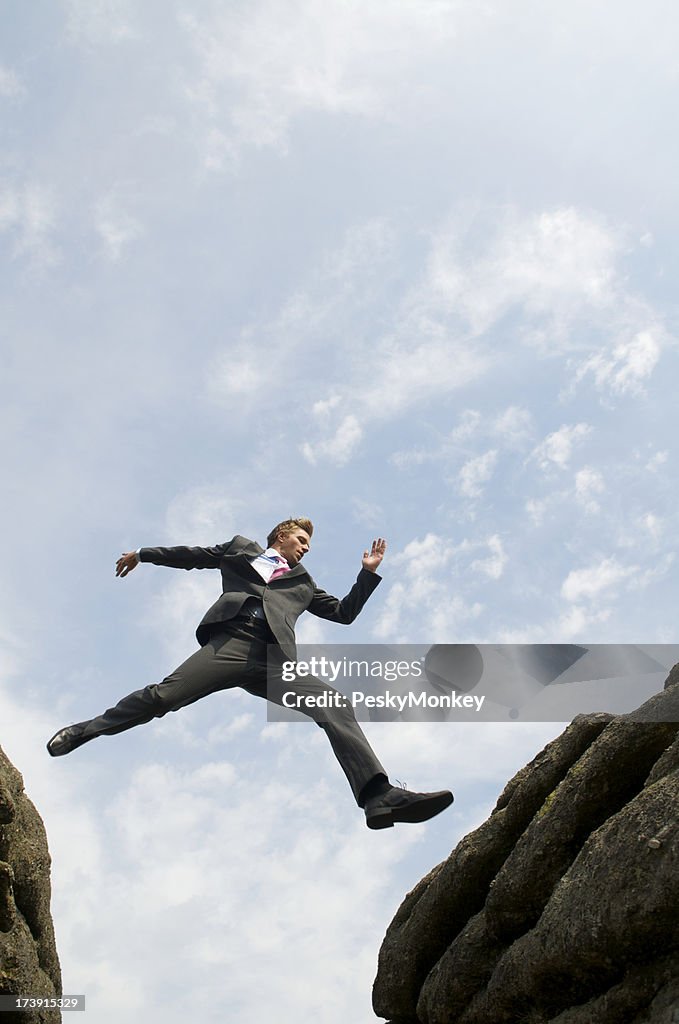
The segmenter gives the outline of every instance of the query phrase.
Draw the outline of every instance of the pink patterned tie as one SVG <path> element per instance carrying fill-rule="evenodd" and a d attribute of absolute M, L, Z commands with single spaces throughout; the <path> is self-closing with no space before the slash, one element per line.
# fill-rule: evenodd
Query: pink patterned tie
<path fill-rule="evenodd" d="M 278 564 L 269 579 L 269 583 L 285 574 L 289 571 L 289 566 L 286 560 L 279 556 L 275 556 Z"/>

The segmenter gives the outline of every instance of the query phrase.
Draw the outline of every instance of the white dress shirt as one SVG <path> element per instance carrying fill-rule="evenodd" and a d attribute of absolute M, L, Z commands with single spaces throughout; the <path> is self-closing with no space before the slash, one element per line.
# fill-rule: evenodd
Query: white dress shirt
<path fill-rule="evenodd" d="M 264 553 L 257 556 L 251 560 L 251 564 L 267 583 L 277 567 L 289 567 L 287 561 L 280 555 L 276 549 L 269 547 Z"/>

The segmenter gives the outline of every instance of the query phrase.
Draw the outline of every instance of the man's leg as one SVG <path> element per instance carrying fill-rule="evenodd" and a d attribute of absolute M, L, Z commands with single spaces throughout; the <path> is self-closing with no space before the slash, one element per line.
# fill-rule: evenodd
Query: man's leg
<path fill-rule="evenodd" d="M 375 792 L 390 788 L 386 772 L 373 750 L 358 723 L 350 702 L 344 700 L 343 695 L 321 680 L 310 676 L 298 677 L 292 682 L 283 682 L 273 662 L 269 667 L 268 678 L 243 686 L 247 691 L 284 707 L 283 695 L 292 692 L 301 698 L 298 710 L 315 721 L 325 731 L 336 757 L 348 780 L 357 803 L 363 807 L 363 791 L 370 785 Z M 325 693 L 336 696 L 337 702 L 341 706 L 326 708 L 313 707 L 313 699 Z M 307 704 L 306 697 L 312 698 L 311 704 Z"/>
<path fill-rule="evenodd" d="M 343 696 L 315 677 L 296 678 L 293 683 L 284 683 L 276 671 L 267 671 L 267 643 L 274 639 L 259 623 L 232 620 L 225 629 L 162 681 L 130 694 L 97 718 L 61 730 L 46 744 L 52 757 L 65 754 L 99 735 L 118 733 L 186 706 L 215 691 L 240 686 L 253 694 L 283 705 L 283 694 L 291 691 L 302 696 L 316 696 L 328 692 Z M 337 758 L 347 777 L 359 806 L 364 807 L 368 828 L 390 828 L 395 821 L 424 821 L 443 810 L 454 800 L 448 791 L 431 794 L 411 793 L 391 787 L 386 774 L 357 722 L 351 704 L 338 701 L 339 706 L 329 708 L 305 707 L 302 700 L 299 710 L 314 720 L 327 734 Z"/>
<path fill-rule="evenodd" d="M 256 677 L 258 660 L 254 657 L 252 639 L 235 626 L 215 636 L 162 681 L 131 693 L 100 715 L 60 731 L 48 742 L 48 750 L 54 757 L 65 753 L 100 735 L 113 735 L 180 709 L 214 692 L 236 686 Z"/>
<path fill-rule="evenodd" d="M 270 647 L 266 689 L 262 694 L 259 687 L 246 686 L 247 691 L 261 695 L 281 706 L 289 705 L 289 699 L 284 701 L 284 695 L 292 693 L 301 700 L 296 705 L 301 712 L 314 720 L 327 734 L 335 754 L 348 779 L 357 802 L 365 810 L 366 822 L 370 829 L 382 829 L 391 827 L 397 822 L 423 822 L 440 813 L 453 802 L 453 794 L 447 790 L 430 793 L 417 793 L 391 786 L 385 771 L 356 720 L 351 702 L 329 685 L 312 676 L 296 677 L 290 682 L 283 681 L 275 650 Z M 315 698 L 323 694 L 331 696 L 330 707 L 317 707 Z"/>

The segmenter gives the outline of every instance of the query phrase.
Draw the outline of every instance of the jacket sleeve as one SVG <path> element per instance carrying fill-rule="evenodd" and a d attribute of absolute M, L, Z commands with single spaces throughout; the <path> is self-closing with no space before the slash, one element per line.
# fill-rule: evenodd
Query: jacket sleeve
<path fill-rule="evenodd" d="M 356 581 L 348 595 L 341 600 L 325 592 L 314 585 L 313 596 L 307 610 L 318 617 L 343 624 L 349 624 L 353 622 L 360 612 L 372 593 L 382 580 L 380 576 L 361 567 Z"/>
<path fill-rule="evenodd" d="M 193 569 L 218 568 L 222 557 L 227 552 L 233 541 L 211 547 L 189 547 L 185 546 L 165 547 L 142 547 L 139 552 L 140 562 L 148 562 L 156 565 L 184 569 L 188 570 Z"/>

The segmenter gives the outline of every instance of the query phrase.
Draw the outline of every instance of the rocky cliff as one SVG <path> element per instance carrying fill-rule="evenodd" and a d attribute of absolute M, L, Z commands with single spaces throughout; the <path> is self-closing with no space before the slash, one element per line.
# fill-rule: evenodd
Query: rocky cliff
<path fill-rule="evenodd" d="M 57 996 L 61 994 L 61 976 L 50 912 L 50 860 L 44 826 L 34 806 L 24 792 L 22 777 L 9 761 L 0 747 L 0 995 Z M 54 1024 L 62 1019 L 58 1010 L 20 1012 L 3 1012 L 0 1016 L 3 1024 Z"/>
<path fill-rule="evenodd" d="M 373 994 L 374 1012 L 396 1024 L 679 1024 L 679 665 L 672 670 L 663 689 L 630 717 L 601 714 L 579 717 L 508 783 L 488 820 L 468 836 L 407 895 L 388 930 L 381 949 Z"/>

